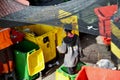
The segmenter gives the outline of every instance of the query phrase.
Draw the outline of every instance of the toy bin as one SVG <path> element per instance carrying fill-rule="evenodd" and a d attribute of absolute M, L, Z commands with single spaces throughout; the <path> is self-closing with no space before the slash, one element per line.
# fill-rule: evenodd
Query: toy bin
<path fill-rule="evenodd" d="M 56 59 L 56 39 L 55 41 L 56 36 L 55 33 L 56 35 L 55 31 L 56 33 L 56 28 L 52 26 L 40 24 L 36 24 L 38 25 L 25 26 L 24 25 L 23 30 L 25 33 L 25 39 L 26 39 L 33 42 L 39 46 L 43 51 L 43 55 L 44 55 L 45 62 L 48 62 L 54 59 L 55 57 Z"/>
<path fill-rule="evenodd" d="M 114 70 L 102 68 L 90 66 L 83 66 L 82 68 L 78 73 L 78 75 L 77 75 L 75 80 L 120 80 L 120 71 L 118 70 Z"/>
<path fill-rule="evenodd" d="M 16 75 L 18 79 L 16 80 L 32 80 L 36 78 L 37 76 L 38 78 L 38 72 L 39 72 L 44 69 L 44 60 L 42 50 L 37 46 L 39 45 L 34 44 L 34 43 L 27 40 L 24 40 L 22 41 L 17 44 L 16 44 L 13 46 L 15 50 L 14 49 L 15 63 Z"/>
<path fill-rule="evenodd" d="M 56 46 L 61 45 L 64 37 L 66 36 L 66 34 L 63 28 L 59 27 L 58 29 L 57 27 L 55 31 L 56 35 Z"/>
<path fill-rule="evenodd" d="M 75 80 L 77 73 L 72 75 L 68 74 L 67 72 L 67 68 L 62 65 L 63 66 L 59 66 L 61 67 L 57 69 L 56 72 L 56 80 L 62 80 L 60 79 L 65 80 Z M 77 67 L 77 71 L 81 70 L 81 68 L 84 64 L 85 66 L 85 63 L 81 62 L 79 63 L 78 63 Z"/>

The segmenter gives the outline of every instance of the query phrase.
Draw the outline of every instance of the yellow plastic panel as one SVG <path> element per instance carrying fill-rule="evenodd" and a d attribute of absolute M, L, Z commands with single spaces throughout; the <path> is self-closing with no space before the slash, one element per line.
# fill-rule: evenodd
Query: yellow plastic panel
<path fill-rule="evenodd" d="M 111 25 L 112 27 L 112 32 L 119 40 L 120 38 L 120 30 L 116 25 L 112 23 Z"/>
<path fill-rule="evenodd" d="M 56 79 L 54 80 L 70 80 L 68 76 L 65 76 L 61 73 L 56 70 Z"/>
<path fill-rule="evenodd" d="M 112 41 L 111 44 L 111 50 L 113 53 L 114 54 L 120 59 L 120 50 Z"/>
<path fill-rule="evenodd" d="M 77 34 L 78 35 L 79 35 L 78 24 L 78 17 L 76 15 L 70 16 L 70 15 L 72 14 L 63 10 L 59 10 L 59 16 L 57 17 L 62 18 L 64 18 L 64 19 L 59 20 L 64 24 L 70 24 L 70 23 L 74 26 L 71 28 L 73 28 L 72 32 Z M 70 17 L 65 18 L 64 17 L 65 17 L 68 16 Z"/>
<path fill-rule="evenodd" d="M 44 52 L 40 49 L 36 51 L 33 51 L 30 55 L 30 53 L 27 54 L 27 58 L 28 68 L 29 75 L 32 76 L 41 71 L 45 68 L 44 58 L 43 53 Z"/>
<path fill-rule="evenodd" d="M 50 61 L 56 57 L 56 41 L 55 43 L 56 39 L 55 41 L 56 35 L 55 36 L 56 32 L 55 34 L 56 30 L 56 27 L 52 27 L 54 26 L 39 24 L 41 25 L 34 25 L 26 27 L 24 28 L 29 28 L 31 31 L 31 33 L 26 32 L 25 35 L 26 35 L 25 38 L 30 41 L 34 42 L 36 44 L 43 50 L 43 54 L 44 56 L 45 62 L 49 62 Z"/>
<path fill-rule="evenodd" d="M 57 28 L 55 34 L 56 32 L 56 46 L 61 45 L 62 41 L 66 34 L 63 28 Z"/>
<path fill-rule="evenodd" d="M 56 51 L 55 38 L 55 34 L 52 30 L 51 32 L 49 32 L 43 35 L 36 38 L 37 44 L 42 48 L 44 56 L 45 62 L 46 62 L 50 61 L 56 57 Z M 49 40 L 48 42 L 46 39 L 46 42 L 44 42 L 45 38 Z"/>

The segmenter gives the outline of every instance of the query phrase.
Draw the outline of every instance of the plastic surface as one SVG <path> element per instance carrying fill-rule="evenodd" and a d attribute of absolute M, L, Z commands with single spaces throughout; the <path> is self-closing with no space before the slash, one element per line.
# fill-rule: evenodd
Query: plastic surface
<path fill-rule="evenodd" d="M 63 39 L 66 35 L 66 34 L 63 28 L 58 28 L 55 30 L 56 36 L 56 43 L 57 47 L 59 45 L 61 45 Z"/>
<path fill-rule="evenodd" d="M 108 38 L 111 38 L 111 25 L 110 21 L 112 16 L 117 12 L 118 8 L 118 6 L 116 5 L 111 5 L 109 6 L 105 6 L 99 7 L 94 9 L 95 14 L 98 16 L 99 20 L 99 31 L 100 35 L 105 37 L 104 41 L 103 39 L 105 45 L 110 45 L 110 41 L 112 41 Z"/>
<path fill-rule="evenodd" d="M 120 38 L 120 33 L 119 35 L 120 31 L 119 26 L 118 26 L 113 23 L 111 23 L 112 30 L 112 34 L 114 34 L 119 40 Z"/>
<path fill-rule="evenodd" d="M 116 56 L 118 56 L 116 57 L 120 59 L 120 31 L 119 26 L 118 26 L 113 23 L 111 23 L 112 31 L 112 35 L 111 48 L 112 53 Z"/>
<path fill-rule="evenodd" d="M 110 45 L 111 39 L 112 38 L 108 38 L 104 37 L 103 40 L 103 41 L 105 45 Z"/>
<path fill-rule="evenodd" d="M 37 75 L 36 73 L 34 76 L 30 76 L 28 72 L 28 67 L 27 58 L 27 54 L 31 54 L 29 53 L 33 54 L 31 53 L 34 52 L 34 49 L 37 50 L 40 48 L 35 44 L 34 43 L 27 40 L 24 40 L 20 42 L 20 43 L 13 46 L 15 50 L 14 49 L 14 53 L 15 57 L 14 55 L 15 59 L 15 63 L 16 75 L 18 80 L 23 80 L 24 79 L 31 80 L 36 77 L 33 77 Z M 34 67 L 33 68 L 34 70 Z"/>
<path fill-rule="evenodd" d="M 33 51 L 30 55 L 28 52 L 27 56 L 28 68 L 29 75 L 32 76 L 43 70 L 45 68 L 44 59 L 43 53 L 41 49 L 40 49 L 36 51 Z"/>
<path fill-rule="evenodd" d="M 72 29 L 72 32 L 77 34 L 78 35 L 79 35 L 79 31 L 78 22 L 78 16 L 74 15 L 71 16 L 60 20 L 62 22 L 60 23 L 66 24 L 70 24 L 71 22 L 73 26 L 72 27 L 73 31 Z M 72 13 L 62 10 L 59 10 L 59 16 L 57 17 L 61 18 L 65 15 L 68 16 L 72 14 Z M 65 14 L 62 14 L 63 13 Z M 69 30 L 69 27 L 68 28 Z"/>
<path fill-rule="evenodd" d="M 56 80 L 62 80 L 60 79 L 65 80 L 74 80 L 77 74 L 77 73 L 73 75 L 68 74 L 67 72 L 67 68 L 63 66 L 60 66 L 60 68 L 56 70 Z M 85 66 L 85 64 L 81 62 L 82 63 L 80 63 L 77 65 L 77 69 L 78 71 L 82 69 L 81 68 L 84 64 Z"/>
<path fill-rule="evenodd" d="M 107 69 L 100 68 L 96 67 L 88 66 L 83 66 L 81 70 L 79 71 L 78 75 L 77 75 L 75 80 L 120 80 L 120 71 Z"/>
<path fill-rule="evenodd" d="M 25 35 L 21 32 L 14 29 L 11 29 L 11 37 L 12 35 L 11 39 L 13 43 L 17 43 L 23 40 Z"/>
<path fill-rule="evenodd" d="M 43 54 L 44 56 L 45 62 L 48 62 L 52 60 L 56 57 L 56 41 L 55 40 L 56 36 L 55 33 L 56 35 L 55 31 L 56 33 L 56 28 L 53 27 L 48 25 L 44 25 L 40 24 L 41 25 L 36 25 L 26 26 L 25 25 L 24 30 L 27 29 L 31 30 L 29 31 L 31 32 L 25 32 L 25 36 L 26 34 L 25 38 L 30 41 L 34 42 L 36 44 L 43 50 Z"/>
<path fill-rule="evenodd" d="M 4 49 L 12 45 L 13 44 L 10 38 L 10 28 L 0 28 L 0 50 Z"/>
<path fill-rule="evenodd" d="M 111 44 L 111 50 L 114 55 L 118 57 L 116 58 L 119 58 L 120 60 L 120 50 L 112 41 Z"/>

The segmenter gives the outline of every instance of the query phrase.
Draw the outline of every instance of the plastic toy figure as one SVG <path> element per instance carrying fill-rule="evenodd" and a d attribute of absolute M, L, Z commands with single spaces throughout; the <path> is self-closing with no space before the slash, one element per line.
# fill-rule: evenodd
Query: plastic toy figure
<path fill-rule="evenodd" d="M 80 43 L 79 36 L 75 34 L 74 34 L 70 31 L 72 31 L 72 25 L 71 24 L 67 24 L 64 26 L 71 29 L 65 29 L 66 35 L 66 37 L 64 37 L 62 44 L 63 45 L 57 46 L 57 50 L 61 53 L 65 53 L 64 61 L 63 65 L 68 68 L 68 73 L 71 74 L 75 74 L 76 70 L 76 66 L 79 61 L 80 57 L 84 57 L 83 52 L 82 54 L 82 49 Z"/>

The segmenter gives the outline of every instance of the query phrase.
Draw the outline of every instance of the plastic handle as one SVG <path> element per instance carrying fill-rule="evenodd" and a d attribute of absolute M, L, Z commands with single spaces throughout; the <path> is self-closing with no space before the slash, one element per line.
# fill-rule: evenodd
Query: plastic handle
<path fill-rule="evenodd" d="M 30 54 L 36 50 L 34 49 L 28 52 Z"/>

